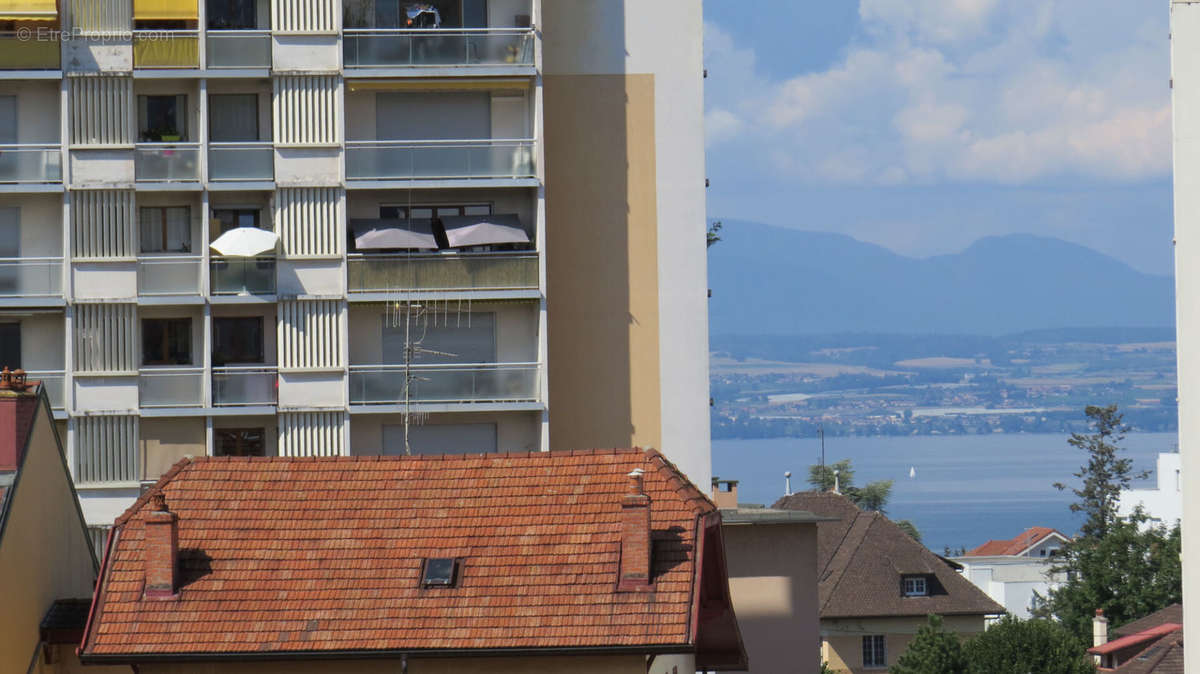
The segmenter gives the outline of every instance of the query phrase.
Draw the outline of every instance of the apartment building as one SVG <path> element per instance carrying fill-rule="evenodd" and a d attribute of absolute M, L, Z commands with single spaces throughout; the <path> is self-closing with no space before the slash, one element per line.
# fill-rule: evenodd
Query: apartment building
<path fill-rule="evenodd" d="M 698 484 L 709 480 L 700 5 L 691 1 L 541 0 L 12 0 L 0 15 L 0 362 L 46 382 L 89 526 L 99 535 L 165 469 L 187 455 L 301 456 L 543 450 L 639 445 L 660 449 Z"/>

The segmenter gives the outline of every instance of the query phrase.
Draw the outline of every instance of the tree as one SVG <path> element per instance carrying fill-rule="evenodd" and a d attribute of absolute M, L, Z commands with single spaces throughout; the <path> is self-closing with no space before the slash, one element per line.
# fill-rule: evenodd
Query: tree
<path fill-rule="evenodd" d="M 939 615 L 929 615 L 927 624 L 919 629 L 918 633 L 898 660 L 889 670 L 889 674 L 961 674 L 966 671 L 967 664 L 962 645 L 957 635 L 944 629 L 943 620 Z"/>
<path fill-rule="evenodd" d="M 710 247 L 721 240 L 719 233 L 723 227 L 722 221 L 713 221 L 708 226 L 706 234 L 707 247 Z"/>
<path fill-rule="evenodd" d="M 894 523 L 912 538 L 919 543 L 922 539 L 920 532 L 912 522 L 908 520 L 899 520 Z"/>
<path fill-rule="evenodd" d="M 1095 671 L 1094 665 L 1085 652 L 1085 646 L 1065 627 L 1053 621 L 1037 619 L 1024 621 L 1009 615 L 989 627 L 985 632 L 966 642 L 963 648 L 969 674 L 1027 674 L 1034 671 L 1043 674 L 1089 674 Z"/>
<path fill-rule="evenodd" d="M 808 484 L 818 491 L 830 491 L 837 487 L 838 491 L 847 497 L 860 509 L 886 514 L 885 508 L 889 499 L 894 482 L 890 480 L 881 480 L 872 482 L 862 487 L 855 486 L 854 481 L 855 472 L 851 460 L 844 459 L 831 464 L 818 464 L 809 466 Z M 916 526 L 910 520 L 900 520 L 895 522 L 899 526 L 914 539 L 920 542 L 922 537 Z"/>
<path fill-rule="evenodd" d="M 1073 433 L 1068 441 L 1071 446 L 1086 451 L 1089 459 L 1074 476 L 1082 481 L 1081 487 L 1070 490 L 1079 500 L 1069 506 L 1072 512 L 1084 513 L 1086 520 L 1080 530 L 1080 538 L 1101 538 L 1117 518 L 1117 506 L 1121 489 L 1130 489 L 1131 479 L 1143 479 L 1148 473 L 1132 474 L 1132 459 L 1120 457 L 1120 444 L 1127 429 L 1115 403 L 1106 407 L 1090 405 L 1085 408 L 1085 413 L 1096 432 L 1089 435 Z M 1054 487 L 1061 491 L 1068 487 L 1062 483 L 1054 483 Z"/>

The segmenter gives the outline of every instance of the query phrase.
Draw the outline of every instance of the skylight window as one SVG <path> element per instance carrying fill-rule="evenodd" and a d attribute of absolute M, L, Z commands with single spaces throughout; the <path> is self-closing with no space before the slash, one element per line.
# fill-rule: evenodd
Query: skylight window
<path fill-rule="evenodd" d="M 903 593 L 905 597 L 922 596 L 928 596 L 928 588 L 927 579 L 923 576 L 907 576 L 903 578 Z"/>
<path fill-rule="evenodd" d="M 424 563 L 421 583 L 423 587 L 451 587 L 455 585 L 457 573 L 458 560 L 454 558 L 427 558 Z"/>

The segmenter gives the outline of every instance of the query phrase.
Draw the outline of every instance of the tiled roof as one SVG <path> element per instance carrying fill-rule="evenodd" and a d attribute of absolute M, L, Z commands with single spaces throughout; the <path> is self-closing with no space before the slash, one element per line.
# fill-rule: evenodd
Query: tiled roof
<path fill-rule="evenodd" d="M 1114 634 L 1123 636 L 1138 633 L 1150 628 L 1167 623 L 1183 624 L 1182 604 L 1175 603 L 1151 614 L 1123 625 L 1112 630 Z"/>
<path fill-rule="evenodd" d="M 939 558 L 880 513 L 860 511 L 846 496 L 827 492 L 802 492 L 781 498 L 773 508 L 803 510 L 838 519 L 818 523 L 819 612 L 821 618 L 919 616 L 934 613 L 944 615 L 983 615 L 1004 613 L 1004 609 Z M 904 575 L 925 575 L 931 595 L 906 597 L 900 592 Z"/>
<path fill-rule="evenodd" d="M 1164 635 L 1182 628 L 1182 625 L 1173 623 L 1165 623 L 1160 625 L 1101 644 L 1088 649 L 1089 653 L 1102 655 L 1112 653 L 1160 638 Z"/>
<path fill-rule="evenodd" d="M 1054 534 L 1067 538 L 1055 529 L 1047 527 L 1036 526 L 1028 529 L 1013 539 L 1005 540 L 991 540 L 965 553 L 964 556 L 1013 556 L 1018 555 L 1040 542 L 1049 535 Z"/>
<path fill-rule="evenodd" d="M 595 451 L 449 456 L 304 458 L 204 458 L 181 461 L 158 481 L 169 509 L 177 515 L 182 575 L 178 600 L 143 599 L 143 538 L 149 491 L 116 522 L 84 645 L 83 656 L 435 649 L 519 649 L 661 647 L 695 643 L 695 551 L 701 518 L 717 512 L 714 505 L 655 450 L 599 450 Z M 630 470 L 645 469 L 645 492 L 652 498 L 653 592 L 616 592 L 621 506 Z M 418 576 L 424 558 L 462 557 L 460 581 L 455 588 L 421 588 Z"/>
<path fill-rule="evenodd" d="M 1184 674 L 1183 631 L 1179 628 L 1162 636 L 1135 656 L 1119 666 L 1113 671 L 1120 674 Z"/>

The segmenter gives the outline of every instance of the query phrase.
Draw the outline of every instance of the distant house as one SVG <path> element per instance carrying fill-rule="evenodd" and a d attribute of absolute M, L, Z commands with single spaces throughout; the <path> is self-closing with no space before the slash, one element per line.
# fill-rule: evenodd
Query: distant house
<path fill-rule="evenodd" d="M 1051 590 L 1059 587 L 1066 579 L 1063 573 L 1055 574 L 1050 571 L 1055 556 L 1070 539 L 1055 529 L 1037 526 L 1028 529 L 1012 539 L 1002 540 L 990 540 L 953 560 L 962 565 L 964 576 L 994 600 L 1003 605 L 1008 612 L 1022 619 L 1029 619 L 1039 597 L 1046 598 Z"/>
<path fill-rule="evenodd" d="M 807 511 L 833 520 L 818 523 L 818 545 L 819 611 L 823 658 L 833 670 L 861 674 L 893 666 L 931 613 L 944 616 L 947 628 L 964 636 L 984 631 L 987 618 L 1004 613 L 1004 608 L 966 580 L 947 561 L 935 555 L 880 513 L 860 511 L 847 497 L 831 492 L 805 492 L 783 497 L 772 506 L 777 509 Z"/>
<path fill-rule="evenodd" d="M 1119 495 L 1118 514 L 1128 517 L 1140 504 L 1148 518 L 1146 526 L 1162 525 L 1172 528 L 1182 517 L 1183 503 L 1181 489 L 1181 461 L 1179 452 L 1158 453 L 1156 464 L 1156 488 L 1122 490 Z"/>
<path fill-rule="evenodd" d="M 1183 613 L 1181 604 L 1174 604 L 1161 610 L 1112 631 L 1118 638 L 1109 641 L 1107 637 L 1107 621 L 1098 610 L 1094 632 L 1096 643 L 1088 652 L 1095 655 L 1099 672 L 1115 672 L 1121 674 L 1184 674 L 1183 647 Z"/>
<path fill-rule="evenodd" d="M 46 394 L 40 386 L 35 388 L 11 376 L 6 369 L 0 379 L 0 594 L 3 598 L 3 627 L 0 631 L 0 672 L 49 674 L 77 670 L 79 663 L 74 655 L 98 569 Z"/>
<path fill-rule="evenodd" d="M 656 451 L 633 450 L 513 454 L 311 458 L 184 458 L 114 524 L 80 653 L 82 662 L 136 664 L 142 674 L 201 671 L 310 672 L 550 672 L 660 674 L 747 666 L 728 592 L 720 514 L 714 504 Z"/>

